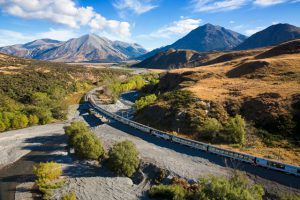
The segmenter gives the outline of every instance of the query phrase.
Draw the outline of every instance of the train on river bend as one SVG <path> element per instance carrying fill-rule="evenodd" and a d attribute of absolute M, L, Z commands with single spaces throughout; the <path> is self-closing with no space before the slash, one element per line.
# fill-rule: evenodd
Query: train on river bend
<path fill-rule="evenodd" d="M 233 151 L 227 149 L 216 147 L 212 145 L 205 143 L 176 136 L 156 129 L 136 122 L 113 113 L 106 111 L 96 104 L 93 98 L 90 94 L 87 94 L 86 98 L 94 109 L 94 111 L 99 112 L 102 114 L 106 115 L 106 116 L 122 123 L 130 126 L 134 128 L 155 136 L 159 138 L 180 144 L 187 146 L 191 148 L 211 153 L 237 160 L 259 166 L 271 169 L 298 176 L 300 176 L 300 166 L 294 166 L 274 161 L 259 157 L 254 156 L 247 154 L 242 153 Z"/>

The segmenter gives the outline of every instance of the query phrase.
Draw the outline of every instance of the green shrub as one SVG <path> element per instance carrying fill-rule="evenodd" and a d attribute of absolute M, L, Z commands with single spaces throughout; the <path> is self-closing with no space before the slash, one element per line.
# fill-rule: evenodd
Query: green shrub
<path fill-rule="evenodd" d="M 70 126 L 68 126 L 64 127 L 65 132 L 66 136 L 67 134 L 69 138 L 69 144 L 70 146 L 74 146 L 74 138 L 76 134 L 80 134 L 85 132 L 89 132 L 90 131 L 84 122 L 72 122 Z"/>
<path fill-rule="evenodd" d="M 35 125 L 39 123 L 39 118 L 35 115 L 29 115 L 28 120 L 29 125 Z"/>
<path fill-rule="evenodd" d="M 76 134 L 73 139 L 73 143 L 75 151 L 76 154 L 80 157 L 86 159 L 98 160 L 104 153 L 104 150 L 99 139 L 98 140 L 97 136 L 90 132 L 83 132 L 79 134 Z"/>
<path fill-rule="evenodd" d="M 260 185 L 252 184 L 249 180 L 244 174 L 238 173 L 231 178 L 227 179 L 223 177 L 214 177 L 214 176 L 207 178 L 201 178 L 199 181 L 198 190 L 195 195 L 199 199 L 213 200 L 217 199 L 240 200 L 263 200 L 264 190 Z"/>
<path fill-rule="evenodd" d="M 110 169 L 117 173 L 121 175 L 125 175 L 126 176 L 131 177 L 137 169 L 139 165 L 139 153 L 134 144 L 130 141 L 127 140 L 122 142 L 117 143 L 110 149 L 109 154 L 109 158 L 108 162 Z"/>
<path fill-rule="evenodd" d="M 6 129 L 5 123 L 0 119 L 0 132 L 7 130 Z"/>
<path fill-rule="evenodd" d="M 58 179 L 61 175 L 62 174 L 62 170 L 60 165 L 54 162 L 47 162 L 45 163 L 41 163 L 35 166 L 34 165 L 33 171 L 35 175 L 36 175 L 38 180 L 51 181 Z"/>
<path fill-rule="evenodd" d="M 181 200 L 185 199 L 185 191 L 181 186 L 177 185 L 156 185 L 152 187 L 151 188 L 149 192 L 149 196 L 152 198 L 164 199 L 169 200 Z"/>
<path fill-rule="evenodd" d="M 139 100 L 135 101 L 135 102 L 134 106 L 136 110 L 139 110 L 150 104 L 154 103 L 156 101 L 157 97 L 155 94 L 151 94 L 140 98 Z"/>
<path fill-rule="evenodd" d="M 232 143 L 244 144 L 245 142 L 245 133 L 246 135 L 245 128 L 245 122 L 243 118 L 239 115 L 235 115 L 237 116 L 230 118 L 226 124 L 225 125 L 224 130 L 228 137 L 229 137 L 229 141 L 234 142 Z"/>
<path fill-rule="evenodd" d="M 217 119 L 213 118 L 209 118 L 205 120 L 201 128 L 200 127 L 200 131 L 204 138 L 211 139 L 215 138 L 217 133 L 218 133 L 222 130 L 222 126 L 220 122 Z"/>
<path fill-rule="evenodd" d="M 76 197 L 75 192 L 71 192 L 62 196 L 62 200 L 76 200 Z"/>
<path fill-rule="evenodd" d="M 26 115 L 22 114 L 16 114 L 12 120 L 11 125 L 12 128 L 17 129 L 23 128 L 27 127 L 28 123 L 28 119 Z"/>

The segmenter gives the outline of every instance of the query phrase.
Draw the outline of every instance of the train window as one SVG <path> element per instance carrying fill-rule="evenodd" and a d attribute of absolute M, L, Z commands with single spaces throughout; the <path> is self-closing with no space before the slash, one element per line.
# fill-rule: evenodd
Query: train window
<path fill-rule="evenodd" d="M 280 163 L 277 163 L 268 161 L 267 164 L 269 166 L 281 169 L 284 169 L 285 167 L 286 166 Z"/>

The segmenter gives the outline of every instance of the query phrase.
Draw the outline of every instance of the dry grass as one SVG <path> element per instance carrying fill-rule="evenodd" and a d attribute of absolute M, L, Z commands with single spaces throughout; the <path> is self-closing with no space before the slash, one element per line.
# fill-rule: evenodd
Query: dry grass
<path fill-rule="evenodd" d="M 270 58 L 257 59 L 256 56 L 269 49 L 267 48 L 249 51 L 244 57 L 234 58 L 232 60 L 193 68 L 186 68 L 171 70 L 171 73 L 179 74 L 195 83 L 187 85 L 184 88 L 191 91 L 201 99 L 204 100 L 216 101 L 222 104 L 229 99 L 238 100 L 242 100 L 249 97 L 255 98 L 264 93 L 276 93 L 281 96 L 277 101 L 289 106 L 292 95 L 300 93 L 300 53 L 276 55 Z M 258 137 L 253 146 L 248 148 L 235 148 L 229 145 L 218 145 L 218 146 L 254 155 L 288 163 L 300 166 L 300 147 L 287 148 L 275 147 L 267 147 Z M 228 75 L 235 69 L 235 77 L 233 78 Z M 284 143 L 289 143 L 289 141 L 280 141 L 281 145 Z M 212 57 L 216 58 L 215 53 Z"/>

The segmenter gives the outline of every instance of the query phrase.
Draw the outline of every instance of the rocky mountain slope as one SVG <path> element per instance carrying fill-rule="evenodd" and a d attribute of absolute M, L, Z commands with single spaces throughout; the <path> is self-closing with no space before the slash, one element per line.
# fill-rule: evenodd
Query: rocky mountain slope
<path fill-rule="evenodd" d="M 21 45 L 14 45 L 0 48 L 0 52 L 2 53 L 28 58 L 46 60 L 65 62 L 117 62 L 130 59 L 141 55 L 147 52 L 144 48 L 137 44 L 131 44 L 119 41 L 112 41 L 94 34 L 89 34 L 78 38 L 74 38 L 67 41 L 63 42 L 47 39 L 36 40 L 32 42 Z"/>
<path fill-rule="evenodd" d="M 237 50 L 253 49 L 254 48 L 270 46 L 276 45 L 286 41 L 295 39 L 300 38 L 300 28 L 289 24 L 277 24 L 269 27 L 261 31 L 256 33 L 245 40 L 245 41 L 235 48 Z"/>
<path fill-rule="evenodd" d="M 245 40 L 246 36 L 222 27 L 220 26 L 215 26 L 211 24 L 206 24 L 193 30 L 188 34 L 174 43 L 170 45 L 156 49 L 138 58 L 143 60 L 152 56 L 160 52 L 166 51 L 171 48 L 178 49 L 188 49 L 197 51 L 201 52 L 216 51 L 228 50 L 233 48 L 237 46 Z"/>

